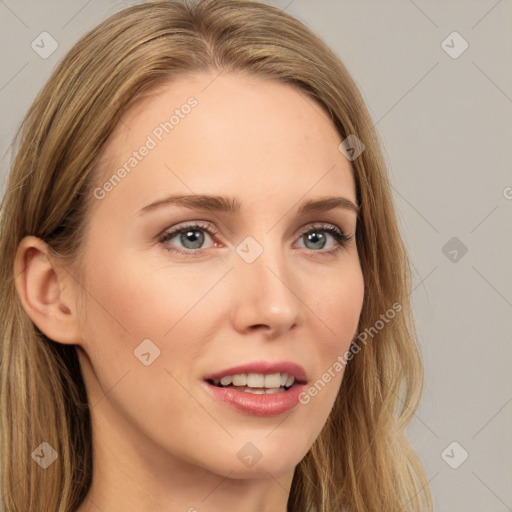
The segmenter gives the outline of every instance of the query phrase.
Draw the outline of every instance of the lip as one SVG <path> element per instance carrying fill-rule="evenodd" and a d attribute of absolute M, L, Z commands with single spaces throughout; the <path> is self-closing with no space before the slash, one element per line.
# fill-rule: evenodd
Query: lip
<path fill-rule="evenodd" d="M 262 361 L 257 361 L 228 368 L 205 376 L 204 380 L 220 379 L 224 376 L 247 373 L 258 373 L 266 375 L 276 373 L 287 374 L 294 377 L 296 382 L 299 384 L 303 384 L 307 383 L 307 376 L 303 367 L 290 361 L 280 361 L 276 362 Z"/>
<path fill-rule="evenodd" d="M 286 391 L 272 394 L 252 394 L 247 392 L 235 390 L 229 387 L 224 388 L 218 387 L 204 381 L 202 384 L 204 388 L 209 394 L 229 407 L 237 411 L 248 415 L 257 416 L 276 416 L 284 413 L 294 408 L 299 402 L 299 396 L 306 389 L 306 384 L 294 384 L 291 388 Z"/>

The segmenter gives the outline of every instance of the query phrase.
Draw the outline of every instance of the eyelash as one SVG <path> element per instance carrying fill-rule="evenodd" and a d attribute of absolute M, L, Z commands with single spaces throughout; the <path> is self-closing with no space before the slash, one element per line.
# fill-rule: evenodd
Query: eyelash
<path fill-rule="evenodd" d="M 182 250 L 173 248 L 166 244 L 167 241 L 184 232 L 192 230 L 206 231 L 212 237 L 218 233 L 218 230 L 214 229 L 211 224 L 207 223 L 196 222 L 183 225 L 178 228 L 165 233 L 160 237 L 159 242 L 163 244 L 165 250 L 169 252 L 191 256 L 201 256 L 206 249 L 191 250 Z M 334 238 L 336 245 L 333 249 L 329 250 L 311 251 L 313 252 L 332 256 L 345 246 L 353 237 L 353 235 L 349 236 L 344 233 L 341 229 L 331 224 L 314 223 L 313 225 L 301 233 L 300 238 L 310 233 L 326 231 Z"/>

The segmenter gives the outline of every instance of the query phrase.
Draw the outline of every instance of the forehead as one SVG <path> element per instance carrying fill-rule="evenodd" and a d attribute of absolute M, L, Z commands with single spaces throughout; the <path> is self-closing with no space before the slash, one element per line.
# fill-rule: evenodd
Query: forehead
<path fill-rule="evenodd" d="M 336 188 L 355 201 L 351 164 L 338 149 L 341 137 L 324 109 L 306 93 L 296 87 L 273 80 L 237 73 L 221 73 L 220 75 L 202 74 L 183 76 L 152 90 L 143 97 L 122 117 L 104 149 L 99 170 L 101 176 L 98 182 L 101 186 L 117 173 L 122 175 L 110 188 L 106 198 L 110 201 L 122 194 L 135 206 L 154 201 L 156 193 L 173 192 L 220 193 L 235 196 L 245 195 L 248 200 L 272 195 L 272 190 L 287 191 L 291 198 L 305 195 L 310 189 L 313 195 L 324 195 Z"/>

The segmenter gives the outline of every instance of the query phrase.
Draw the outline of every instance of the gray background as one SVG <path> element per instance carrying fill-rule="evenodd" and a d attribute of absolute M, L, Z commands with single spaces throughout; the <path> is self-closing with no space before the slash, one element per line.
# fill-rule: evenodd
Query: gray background
<path fill-rule="evenodd" d="M 296 16 L 320 35 L 340 56 L 361 89 L 381 137 L 403 233 L 413 265 L 415 282 L 412 297 L 426 371 L 426 383 L 422 404 L 407 432 L 424 465 L 431 483 L 436 511 L 463 512 L 512 512 L 512 354 L 512 172 L 512 0 L 438 0 L 336 1 L 276 0 L 269 2 Z M 72 1 L 0 0 L 2 71 L 0 81 L 1 127 L 1 183 L 5 182 L 11 156 L 8 147 L 22 116 L 58 61 L 82 34 L 130 2 L 88 0 Z M 44 60 L 30 46 L 44 30 L 58 42 L 57 50 Z M 470 45 L 457 59 L 446 53 L 461 50 L 461 39 L 446 38 L 455 30 Z"/>

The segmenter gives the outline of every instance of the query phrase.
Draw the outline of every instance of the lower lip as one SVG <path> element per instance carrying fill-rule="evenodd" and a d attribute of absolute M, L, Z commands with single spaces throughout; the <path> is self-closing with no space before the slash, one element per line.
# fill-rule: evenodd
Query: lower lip
<path fill-rule="evenodd" d="M 269 394 L 255 394 L 243 391 L 239 391 L 229 387 L 223 388 L 215 386 L 204 381 L 207 391 L 212 394 L 215 398 L 238 411 L 247 414 L 257 416 L 276 416 L 284 413 L 294 408 L 299 403 L 299 396 L 306 386 L 305 384 L 295 384 L 289 390 L 277 393 Z"/>

